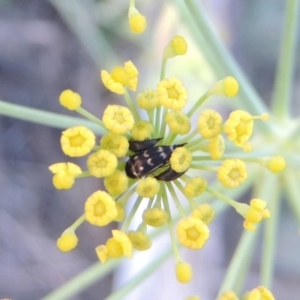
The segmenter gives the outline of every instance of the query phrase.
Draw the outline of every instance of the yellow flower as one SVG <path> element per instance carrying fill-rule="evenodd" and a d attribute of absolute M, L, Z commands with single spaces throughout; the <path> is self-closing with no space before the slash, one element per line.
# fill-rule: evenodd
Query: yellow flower
<path fill-rule="evenodd" d="M 126 137 L 112 132 L 109 132 L 103 136 L 100 141 L 100 145 L 102 149 L 108 150 L 113 153 L 116 157 L 123 157 L 125 156 L 127 152 L 129 147 L 129 143 Z"/>
<path fill-rule="evenodd" d="M 224 153 L 225 147 L 225 145 L 223 137 L 221 135 L 217 135 L 217 136 L 209 140 L 208 147 L 209 153 L 211 157 L 213 160 L 217 160 L 221 159 Z"/>
<path fill-rule="evenodd" d="M 112 230 L 112 233 L 113 237 L 107 240 L 106 244 L 108 256 L 112 258 L 119 258 L 123 256 L 130 258 L 132 257 L 133 249 L 132 244 L 129 238 L 124 232 L 117 230 Z"/>
<path fill-rule="evenodd" d="M 184 262 L 180 262 L 176 264 L 176 268 L 175 271 L 177 279 L 180 283 L 187 283 L 192 280 L 193 275 L 192 268 L 190 264 Z"/>
<path fill-rule="evenodd" d="M 130 110 L 126 107 L 121 106 L 117 105 L 108 105 L 106 109 L 104 111 L 103 118 L 102 116 L 103 123 L 106 128 L 114 133 L 119 134 L 124 134 L 131 130 L 133 128 L 134 124 L 134 119 L 132 114 Z"/>
<path fill-rule="evenodd" d="M 92 150 L 95 145 L 95 136 L 92 131 L 87 128 L 83 126 L 77 126 L 68 129 L 62 132 L 61 140 L 61 145 L 63 152 L 67 155 L 71 157 L 78 157 L 83 156 L 87 154 Z"/>
<path fill-rule="evenodd" d="M 217 136 L 221 133 L 222 127 L 222 118 L 219 113 L 214 110 L 210 109 L 205 109 L 200 115 L 198 119 L 198 130 L 201 135 L 205 138 L 209 139 L 213 138 Z"/>
<path fill-rule="evenodd" d="M 57 163 L 50 166 L 49 165 L 49 170 L 54 174 L 53 179 L 53 185 L 58 189 L 69 189 L 73 186 L 75 181 L 75 177 L 81 174 L 82 172 L 80 167 L 72 163 L 68 162 L 69 163 Z"/>
<path fill-rule="evenodd" d="M 170 129 L 171 132 L 175 134 L 178 134 L 182 135 L 186 134 L 190 131 L 191 127 L 190 119 L 182 112 L 180 111 L 173 111 L 168 113 L 167 112 L 165 120 Z"/>
<path fill-rule="evenodd" d="M 187 50 L 187 43 L 185 39 L 183 37 L 179 36 L 174 36 L 170 42 L 166 47 L 164 50 L 164 58 L 170 58 L 174 57 L 178 55 L 182 55 L 186 54 Z"/>
<path fill-rule="evenodd" d="M 222 293 L 218 299 L 219 300 L 239 300 L 235 293 L 232 291 L 227 291 L 223 293 Z"/>
<path fill-rule="evenodd" d="M 136 100 L 139 107 L 145 110 L 152 110 L 160 106 L 160 102 L 157 96 L 157 94 L 156 90 L 154 90 L 146 89 L 145 91 L 137 95 L 137 96 Z"/>
<path fill-rule="evenodd" d="M 136 34 L 138 34 L 142 33 L 146 30 L 147 26 L 147 21 L 145 16 L 139 13 L 132 14 L 134 15 L 129 16 L 129 23 L 131 31 L 132 32 Z"/>
<path fill-rule="evenodd" d="M 114 200 L 109 194 L 104 191 L 99 190 L 93 193 L 87 200 L 85 204 L 85 216 L 87 221 L 94 225 L 100 226 L 104 226 L 108 224 L 116 218 L 117 214 L 116 202 Z"/>
<path fill-rule="evenodd" d="M 170 159 L 170 164 L 172 169 L 178 173 L 184 172 L 189 169 L 190 166 L 192 161 L 192 156 L 191 152 L 187 149 L 183 147 L 177 147 L 173 152 Z"/>
<path fill-rule="evenodd" d="M 106 245 L 100 245 L 95 248 L 95 249 L 97 256 L 102 263 L 106 263 L 109 258 L 108 253 L 108 251 Z"/>
<path fill-rule="evenodd" d="M 129 180 L 125 173 L 117 169 L 116 169 L 113 174 L 110 175 L 104 178 L 104 185 L 108 192 L 112 195 L 118 195 L 124 193 L 128 188 Z"/>
<path fill-rule="evenodd" d="M 206 203 L 199 205 L 197 208 L 192 211 L 192 217 L 199 219 L 205 223 L 206 224 L 208 224 L 213 220 L 215 213 L 214 209 L 208 204 Z"/>
<path fill-rule="evenodd" d="M 247 211 L 243 214 L 242 215 L 244 216 L 245 220 L 243 224 L 244 228 L 250 231 L 255 231 L 255 225 L 260 222 L 265 218 L 269 218 L 270 217 L 270 213 L 268 209 L 266 209 L 267 204 L 266 203 L 266 202 L 260 199 L 253 199 L 250 201 L 250 205 Z"/>
<path fill-rule="evenodd" d="M 167 212 L 164 210 L 160 208 L 152 208 L 150 209 L 146 209 L 143 214 L 143 220 L 147 225 L 158 228 L 159 227 L 163 226 L 168 220 L 169 216 Z"/>
<path fill-rule="evenodd" d="M 161 104 L 162 105 L 166 108 L 171 109 L 176 111 L 180 110 L 186 105 L 187 99 L 187 92 L 185 88 L 179 80 L 175 78 L 171 78 L 169 79 L 165 79 L 160 82 L 157 87 L 157 96 Z"/>
<path fill-rule="evenodd" d="M 147 177 L 139 180 L 136 190 L 137 194 L 142 197 L 146 198 L 150 198 L 155 196 L 159 192 L 160 186 L 160 185 L 157 179 L 151 177 Z"/>
<path fill-rule="evenodd" d="M 127 234 L 132 244 L 133 248 L 140 251 L 144 251 L 148 249 L 152 246 L 152 244 L 151 240 L 148 235 L 140 231 L 129 231 Z"/>
<path fill-rule="evenodd" d="M 199 219 L 198 219 L 194 217 L 187 217 L 189 218 L 181 219 L 177 227 L 177 236 L 180 243 L 184 246 L 191 249 L 200 249 L 203 247 L 207 240 L 209 236 L 209 230 L 206 224 Z"/>
<path fill-rule="evenodd" d="M 59 100 L 61 105 L 65 107 L 70 110 L 75 110 L 80 107 L 82 102 L 81 97 L 78 93 L 76 93 L 71 90 L 64 90 L 60 95 Z"/>
<path fill-rule="evenodd" d="M 281 156 L 277 156 L 275 157 L 271 157 L 268 162 L 267 164 L 267 168 L 273 173 L 278 173 L 284 170 L 286 166 L 286 163 L 283 157 Z"/>
<path fill-rule="evenodd" d="M 223 162 L 223 163 L 219 168 L 217 176 L 220 182 L 225 186 L 229 188 L 234 188 L 240 185 L 246 180 L 247 176 L 246 168 L 245 164 L 242 160 L 236 159 L 228 159 Z"/>
<path fill-rule="evenodd" d="M 106 70 L 102 70 L 101 73 L 101 79 L 105 87 L 115 93 L 120 94 L 124 94 L 125 92 L 125 87 L 127 87 L 131 90 L 135 91 L 137 86 L 138 80 L 138 71 L 134 65 L 131 61 L 127 61 L 129 62 L 125 62 L 124 67 L 119 66 L 114 68 L 110 75 Z"/>
<path fill-rule="evenodd" d="M 204 179 L 200 177 L 196 177 L 188 180 L 184 189 L 184 193 L 187 198 L 193 198 L 198 196 L 202 194 L 205 190 L 207 185 L 207 181 Z"/>
<path fill-rule="evenodd" d="M 57 248 L 63 252 L 68 252 L 72 250 L 76 247 L 78 243 L 78 239 L 74 231 L 66 230 L 57 241 Z"/>
<path fill-rule="evenodd" d="M 253 130 L 253 118 L 248 112 L 240 110 L 235 110 L 237 111 L 232 112 L 229 117 L 224 126 L 224 130 L 227 135 L 229 140 L 236 144 L 238 146 L 243 147 L 243 146 L 250 138 L 252 134 Z"/>
<path fill-rule="evenodd" d="M 239 85 L 237 81 L 234 77 L 230 76 L 226 77 L 226 78 L 215 83 L 213 87 L 211 88 L 210 93 L 213 94 L 220 95 L 224 95 L 229 97 L 233 97 L 237 94 L 239 89 Z"/>
<path fill-rule="evenodd" d="M 92 175 L 98 178 L 105 177 L 111 175 L 115 172 L 118 162 L 116 157 L 114 154 L 107 150 L 102 149 L 92 154 L 88 157 L 87 164 L 89 170 Z"/>
<path fill-rule="evenodd" d="M 262 286 L 258 286 L 260 287 L 256 288 L 249 292 L 245 294 L 244 298 L 242 299 L 247 300 L 275 300 L 275 299 L 271 292 L 266 288 Z"/>
<path fill-rule="evenodd" d="M 138 120 L 134 125 L 132 131 L 131 129 L 132 138 L 135 140 L 142 141 L 150 137 L 154 130 L 154 128 L 152 124 L 150 122 L 142 120 Z"/>

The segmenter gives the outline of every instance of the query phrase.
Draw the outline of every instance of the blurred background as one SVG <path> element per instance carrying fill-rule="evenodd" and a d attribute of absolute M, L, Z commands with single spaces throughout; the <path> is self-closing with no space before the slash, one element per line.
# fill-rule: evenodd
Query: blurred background
<path fill-rule="evenodd" d="M 107 91 L 99 80 L 99 69 L 111 69 L 116 65 L 131 59 L 140 71 L 139 91 L 147 87 L 155 87 L 159 78 L 162 50 L 175 33 L 185 36 L 189 45 L 189 52 L 185 57 L 177 58 L 168 67 L 167 76 L 177 76 L 185 83 L 191 96 L 198 97 L 216 78 L 185 26 L 175 1 L 137 1 L 137 7 L 148 19 L 148 29 L 141 37 L 130 33 L 127 21 L 128 1 L 118 0 L 63 0 L 42 1 L 38 0 L 0 0 L 0 99 L 7 102 L 67 115 L 76 115 L 63 109 L 58 102 L 58 97 L 62 90 L 71 88 L 83 96 L 83 107 L 101 118 L 103 109 L 108 103 L 118 103 L 122 98 Z M 67 227 L 82 214 L 84 201 L 93 192 L 103 186 L 97 179 L 83 179 L 69 191 L 58 191 L 54 189 L 48 166 L 56 162 L 66 161 L 59 144 L 61 129 L 53 128 L 0 115 L 0 298 L 28 300 L 41 298 L 96 262 L 94 247 L 110 238 L 110 231 L 115 225 L 99 229 L 84 223 L 77 231 L 80 241 L 78 247 L 70 253 L 61 253 L 56 247 L 56 240 Z M 198 0 L 218 36 L 223 40 L 266 103 L 271 99 L 284 12 L 284 1 L 276 0 L 259 1 L 219 0 L 203 1 Z M 238 240 L 241 230 L 241 219 L 237 217 L 235 212 L 228 211 L 211 226 L 213 233 L 207 246 L 201 252 L 182 251 L 184 257 L 197 266 L 194 283 L 188 286 L 182 286 L 175 282 L 173 257 L 133 293 L 127 299 L 180 299 L 198 293 L 205 300 L 214 299 Z M 289 217 L 287 209 L 283 207 L 285 214 L 279 231 L 276 276 L 273 290 L 278 299 L 298 300 L 300 293 L 300 273 L 298 251 L 300 245 L 294 234 L 297 224 Z M 113 288 L 126 280 L 135 264 L 143 264 L 149 254 L 143 253 L 125 265 L 117 272 L 96 283 L 73 299 L 105 299 Z M 259 250 L 247 283 L 248 290 L 259 285 Z M 299 60 L 295 79 L 299 82 Z M 159 243 L 169 242 L 169 237 L 164 237 Z M 84 166 L 85 162 L 77 158 L 76 162 Z"/>

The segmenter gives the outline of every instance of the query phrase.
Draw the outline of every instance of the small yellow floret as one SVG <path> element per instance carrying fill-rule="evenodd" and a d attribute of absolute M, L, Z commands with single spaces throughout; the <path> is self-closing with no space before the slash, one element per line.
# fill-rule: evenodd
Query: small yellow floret
<path fill-rule="evenodd" d="M 137 86 L 138 80 L 138 71 L 134 65 L 131 61 L 127 61 L 129 62 L 125 62 L 124 67 L 119 66 L 114 68 L 110 75 L 106 70 L 102 70 L 101 73 L 101 79 L 105 87 L 115 93 L 120 94 L 124 94 L 125 92 L 125 87 L 127 87 L 132 90 L 135 91 Z"/>
<path fill-rule="evenodd" d="M 157 94 L 156 90 L 152 90 L 148 89 L 143 92 L 137 95 L 136 101 L 137 101 L 139 107 L 145 110 L 152 110 L 160 106 L 160 102 L 158 96 L 157 98 Z"/>
<path fill-rule="evenodd" d="M 87 162 L 87 166 L 89 170 L 92 175 L 98 178 L 105 177 L 113 174 L 115 171 L 117 167 L 118 162 L 116 156 L 108 150 L 100 149 L 100 150 L 94 153 L 89 156 Z"/>
<path fill-rule="evenodd" d="M 124 134 L 131 130 L 133 128 L 134 124 L 134 119 L 132 114 L 130 110 L 126 107 L 121 106 L 117 105 L 108 105 L 106 109 L 104 110 L 103 117 L 102 116 L 103 123 L 106 128 L 114 133 L 119 134 Z"/>
<path fill-rule="evenodd" d="M 262 286 L 259 286 L 259 287 L 252 290 L 253 291 L 248 292 L 245 294 L 243 299 L 246 300 L 275 300 L 275 299 L 272 293 L 266 288 Z"/>
<path fill-rule="evenodd" d="M 213 94 L 220 95 L 224 95 L 230 97 L 235 97 L 239 90 L 239 85 L 237 81 L 234 77 L 230 76 L 228 76 L 228 77 L 215 83 L 215 85 L 211 88 L 210 93 Z"/>
<path fill-rule="evenodd" d="M 196 177 L 188 180 L 184 189 L 184 193 L 187 198 L 193 198 L 198 196 L 202 194 L 205 190 L 207 186 L 207 181 L 204 179 L 200 177 Z"/>
<path fill-rule="evenodd" d="M 231 113 L 227 121 L 225 122 L 224 127 L 224 131 L 227 135 L 229 140 L 233 142 L 235 144 L 240 147 L 243 147 L 245 143 L 249 140 L 252 135 L 253 131 L 253 119 L 256 117 L 251 116 L 248 112 L 240 110 L 236 110 Z"/>
<path fill-rule="evenodd" d="M 112 230 L 112 233 L 113 237 L 107 240 L 106 245 L 109 258 L 110 257 L 115 258 L 119 258 L 123 256 L 130 258 L 132 257 L 133 249 L 132 244 L 128 236 L 124 232 L 117 230 Z"/>
<path fill-rule="evenodd" d="M 199 205 L 197 208 L 192 211 L 192 216 L 199 219 L 205 223 L 206 224 L 208 224 L 213 220 L 215 213 L 214 209 L 208 204 L 206 203 Z"/>
<path fill-rule="evenodd" d="M 152 208 L 150 209 L 146 209 L 143 214 L 143 220 L 147 225 L 158 228 L 159 227 L 163 226 L 168 220 L 169 216 L 167 212 L 164 210 L 160 208 Z"/>
<path fill-rule="evenodd" d="M 221 135 L 217 135 L 216 137 L 209 140 L 208 146 L 208 150 L 210 155 L 213 160 L 217 160 L 221 159 L 224 153 L 225 149 L 225 145 L 223 137 Z"/>
<path fill-rule="evenodd" d="M 207 240 L 209 236 L 209 230 L 206 224 L 202 221 L 201 220 L 194 217 L 187 217 L 187 218 L 180 220 L 176 229 L 178 240 L 182 245 L 188 248 L 193 249 L 200 249 L 203 247 Z"/>
<path fill-rule="evenodd" d="M 132 32 L 136 34 L 138 34 L 142 33 L 146 30 L 147 26 L 147 21 L 145 16 L 139 13 L 136 13 L 129 17 L 129 23 L 131 31 Z"/>
<path fill-rule="evenodd" d="M 166 47 L 164 51 L 164 58 L 170 58 L 174 57 L 178 55 L 182 55 L 186 54 L 187 50 L 187 43 L 185 39 L 183 37 L 179 36 L 174 36 L 170 42 Z"/>
<path fill-rule="evenodd" d="M 220 166 L 218 171 L 217 176 L 220 182 L 225 186 L 229 188 L 234 188 L 240 185 L 246 180 L 247 176 L 246 166 L 244 162 L 242 160 L 238 159 L 229 159 L 224 161 L 222 165 Z"/>
<path fill-rule="evenodd" d="M 219 296 L 218 300 L 239 300 L 235 293 L 232 291 L 227 291 L 223 293 Z"/>
<path fill-rule="evenodd" d="M 260 199 L 252 199 L 250 202 L 250 206 L 249 208 L 244 215 L 245 220 L 243 226 L 244 224 L 244 228 L 250 231 L 255 231 L 255 225 L 260 222 L 265 218 L 270 218 L 270 213 L 268 209 L 266 209 L 266 202 Z"/>
<path fill-rule="evenodd" d="M 60 104 L 70 110 L 74 110 L 78 109 L 81 105 L 82 102 L 81 97 L 78 93 L 76 93 L 71 90 L 65 90 L 60 94 L 59 98 Z"/>
<path fill-rule="evenodd" d="M 57 248 L 63 252 L 68 252 L 72 250 L 76 247 L 78 243 L 78 239 L 74 231 L 66 230 L 57 241 Z"/>
<path fill-rule="evenodd" d="M 112 195 L 118 195 L 124 193 L 128 188 L 129 180 L 125 173 L 117 169 L 116 169 L 114 173 L 104 178 L 104 185 L 108 192 Z"/>
<path fill-rule="evenodd" d="M 175 134 L 179 134 L 182 135 L 186 134 L 190 131 L 191 127 L 191 124 L 189 119 L 183 112 L 179 111 L 177 111 L 167 112 L 165 120 L 170 129 L 171 132 Z"/>
<path fill-rule="evenodd" d="M 87 221 L 94 225 L 100 226 L 104 226 L 108 224 L 116 218 L 118 213 L 116 203 L 112 197 L 108 193 L 99 190 L 95 192 L 89 197 L 85 203 L 85 216 Z"/>
<path fill-rule="evenodd" d="M 78 157 L 83 156 L 89 153 L 95 145 L 95 136 L 93 132 L 87 128 L 83 126 L 77 126 L 68 129 L 62 132 L 62 135 L 60 140 L 62 149 L 65 154 L 72 157 Z"/>
<path fill-rule="evenodd" d="M 272 172 L 274 173 L 278 173 L 284 170 L 286 166 L 286 163 L 283 157 L 281 156 L 278 156 L 270 158 L 267 164 L 267 168 Z"/>
<path fill-rule="evenodd" d="M 187 92 L 185 88 L 179 80 L 175 78 L 171 78 L 169 79 L 165 79 L 160 82 L 157 87 L 157 96 L 161 104 L 162 105 L 166 108 L 171 109 L 177 111 L 182 109 L 186 105 L 187 99 Z"/>
<path fill-rule="evenodd" d="M 170 158 L 170 164 L 172 169 L 178 173 L 184 172 L 189 169 L 190 166 L 192 161 L 192 155 L 190 151 L 187 148 L 183 147 L 177 147 L 173 152 Z"/>
<path fill-rule="evenodd" d="M 220 134 L 222 129 L 222 118 L 220 114 L 214 110 L 210 109 L 205 109 L 200 115 L 198 119 L 198 130 L 201 135 L 205 138 L 213 138 Z"/>
<path fill-rule="evenodd" d="M 123 157 L 125 156 L 127 152 L 129 147 L 129 143 L 126 137 L 112 132 L 109 132 L 103 136 L 100 141 L 100 145 L 102 149 L 108 150 L 114 154 L 119 158 L 119 157 Z"/>
<path fill-rule="evenodd" d="M 238 213 L 242 215 L 245 219 L 243 225 L 245 229 L 251 231 L 255 231 L 256 227 L 255 229 L 256 224 L 262 221 L 262 219 L 270 218 L 270 213 L 268 209 L 265 207 L 267 206 L 266 202 L 260 199 L 252 199 L 250 202 L 250 206 L 246 204 L 242 203 L 238 203 L 235 208 Z"/>
<path fill-rule="evenodd" d="M 138 120 L 134 125 L 132 131 L 131 129 L 132 138 L 135 140 L 142 141 L 149 138 L 153 132 L 154 131 L 154 127 L 153 126 L 150 122 L 142 120 Z"/>
<path fill-rule="evenodd" d="M 152 246 L 152 244 L 151 240 L 148 235 L 140 231 L 129 231 L 127 234 L 132 244 L 133 248 L 140 251 L 144 251 L 148 249 Z"/>
<path fill-rule="evenodd" d="M 190 264 L 184 262 L 180 262 L 176 264 L 176 266 L 175 271 L 177 280 L 181 283 L 187 283 L 192 279 L 193 275 L 192 268 Z"/>
<path fill-rule="evenodd" d="M 69 163 L 57 163 L 50 166 L 49 165 L 49 169 L 54 175 L 52 181 L 53 181 L 53 185 L 58 189 L 69 189 L 74 185 L 75 181 L 75 177 L 81 174 L 82 172 L 80 167 L 72 163 L 68 162 Z"/>
<path fill-rule="evenodd" d="M 107 247 L 104 245 L 100 245 L 95 248 L 95 249 L 97 256 L 102 263 L 106 263 L 109 258 L 108 251 L 107 252 Z"/>
<path fill-rule="evenodd" d="M 159 192 L 160 186 L 160 185 L 157 179 L 151 177 L 147 177 L 139 180 L 136 190 L 137 194 L 142 197 L 149 198 L 154 197 Z"/>

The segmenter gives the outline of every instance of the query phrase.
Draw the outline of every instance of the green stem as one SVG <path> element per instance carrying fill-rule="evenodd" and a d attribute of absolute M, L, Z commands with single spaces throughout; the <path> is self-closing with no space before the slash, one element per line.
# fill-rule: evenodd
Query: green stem
<path fill-rule="evenodd" d="M 162 185 L 163 190 L 162 195 L 162 199 L 164 206 L 165 209 L 169 216 L 167 223 L 168 223 L 168 227 L 171 240 L 172 247 L 173 253 L 175 257 L 175 261 L 178 262 L 180 261 L 180 256 L 179 251 L 177 245 L 177 240 L 174 231 L 174 227 L 173 220 L 170 208 L 169 203 L 167 196 L 165 185 Z"/>
<path fill-rule="evenodd" d="M 140 120 L 140 117 L 135 105 L 134 105 L 132 100 L 126 88 L 125 89 L 125 94 L 123 95 L 128 106 L 133 115 L 136 122 Z"/>
<path fill-rule="evenodd" d="M 194 104 L 192 108 L 191 108 L 187 114 L 187 115 L 190 119 L 201 106 L 211 95 L 209 91 L 207 92 L 200 97 Z"/>
<path fill-rule="evenodd" d="M 132 220 L 138 209 L 139 205 L 140 205 L 143 198 L 144 197 L 138 196 L 130 212 L 126 218 L 122 226 L 121 232 L 122 231 L 127 232 L 129 226 Z"/>
<path fill-rule="evenodd" d="M 80 125 L 85 126 L 92 130 L 95 134 L 103 135 L 106 131 L 98 125 L 90 121 L 81 118 L 69 116 L 61 114 L 53 113 L 38 109 L 32 108 L 27 107 L 15 104 L 8 103 L 0 100 L 0 114 L 6 116 L 18 119 L 52 127 L 57 128 L 63 129 L 71 127 Z"/>
<path fill-rule="evenodd" d="M 85 219 L 85 214 L 84 214 L 76 220 L 69 228 L 73 230 L 75 230 L 84 222 L 86 218 Z"/>
<path fill-rule="evenodd" d="M 196 41 L 199 45 L 200 49 L 204 49 L 204 53 L 209 62 L 217 73 L 221 78 L 230 75 L 236 77 L 240 85 L 240 89 L 238 99 L 242 99 L 242 101 L 233 101 L 235 105 L 238 104 L 240 108 L 242 104 L 246 109 L 257 115 L 268 111 L 268 110 L 264 103 L 247 79 L 243 72 L 238 65 L 229 52 L 219 40 L 210 26 L 201 9 L 200 5 L 196 5 L 193 0 L 187 0 L 183 1 L 179 0 L 174 0 L 180 8 L 180 12 L 185 14 L 185 24 L 191 28 Z M 269 129 L 270 125 L 267 123 L 261 123 L 262 130 Z M 188 10 L 189 14 L 185 11 Z M 192 30 L 196 28 L 198 30 Z"/>
<path fill-rule="evenodd" d="M 170 192 L 177 209 L 179 212 L 182 218 L 184 218 L 186 216 L 183 208 L 178 198 L 177 194 L 176 194 L 173 186 L 171 182 L 166 182 L 166 184 Z"/>
<path fill-rule="evenodd" d="M 282 39 L 281 47 L 276 76 L 273 98 L 272 107 L 273 112 L 277 117 L 281 119 L 286 118 L 289 112 L 288 110 L 290 106 L 291 96 L 291 90 L 292 80 L 296 66 L 296 54 L 296 44 L 298 29 L 299 0 L 290 0 L 286 2 L 285 22 Z"/>
<path fill-rule="evenodd" d="M 261 284 L 266 287 L 270 289 L 272 283 L 272 279 L 274 272 L 274 261 L 276 245 L 277 228 L 279 223 L 279 218 L 280 196 L 281 196 L 280 189 L 281 184 L 280 183 L 280 178 L 275 178 L 275 176 L 269 180 L 273 182 L 269 197 L 270 201 L 268 201 L 268 207 L 270 210 L 271 218 L 265 222 L 265 229 L 263 239 L 263 247 L 261 267 Z M 265 175 L 269 177 L 269 174 Z"/>
<path fill-rule="evenodd" d="M 111 260 L 104 264 L 98 262 L 93 265 L 84 271 L 80 273 L 65 284 L 60 287 L 54 291 L 42 298 L 41 300 L 61 300 L 70 299 L 75 296 L 80 292 L 84 290 L 89 286 L 103 278 L 110 272 L 119 264 L 120 260 Z"/>
<path fill-rule="evenodd" d="M 297 173 L 289 171 L 290 172 L 285 172 L 284 177 L 284 181 L 283 185 L 285 188 L 287 195 L 288 195 L 287 200 L 291 210 L 297 220 L 299 227 L 300 225 L 300 215 L 299 194 L 299 188 L 300 176 L 298 175 L 298 171 L 297 169 Z"/>
<path fill-rule="evenodd" d="M 237 282 L 237 278 L 241 277 L 241 272 L 244 273 L 247 266 L 251 260 L 251 257 L 253 253 L 256 238 L 257 238 L 258 234 L 248 231 L 244 231 L 237 246 L 228 268 L 219 292 L 219 296 L 224 292 L 230 290 L 234 290 Z"/>
<path fill-rule="evenodd" d="M 81 107 L 77 108 L 79 109 L 76 109 L 77 112 L 85 117 L 91 121 L 97 124 L 102 127 L 103 130 L 106 130 L 102 121 L 103 120 L 101 120 L 92 114 Z"/>
<path fill-rule="evenodd" d="M 150 273 L 151 274 L 159 268 L 166 259 L 170 256 L 171 252 L 172 252 L 171 247 L 168 247 L 167 249 L 154 260 L 150 262 L 147 266 L 132 279 L 127 283 L 125 284 L 116 291 L 108 296 L 105 300 L 120 300 L 124 299 L 124 296 L 130 292 L 135 288 L 142 282 L 149 277 Z"/>

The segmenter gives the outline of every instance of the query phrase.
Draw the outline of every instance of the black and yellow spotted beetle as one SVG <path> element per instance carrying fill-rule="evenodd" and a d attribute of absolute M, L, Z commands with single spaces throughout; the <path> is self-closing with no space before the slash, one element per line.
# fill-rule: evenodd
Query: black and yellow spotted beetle
<path fill-rule="evenodd" d="M 167 145 L 154 146 L 163 138 L 159 138 L 155 139 L 151 139 L 143 141 L 139 141 L 129 140 L 129 149 L 135 153 L 134 155 L 130 156 L 125 166 L 125 170 L 128 177 L 133 178 L 140 178 L 145 177 L 151 174 L 156 170 L 163 167 L 168 166 L 170 158 L 173 152 L 177 147 L 182 147 L 187 143 L 175 145 L 177 144 L 166 146 Z M 171 181 L 176 179 L 186 172 L 186 171 L 179 173 L 176 172 L 169 167 L 165 171 L 153 177 L 158 180 L 165 181 Z"/>

